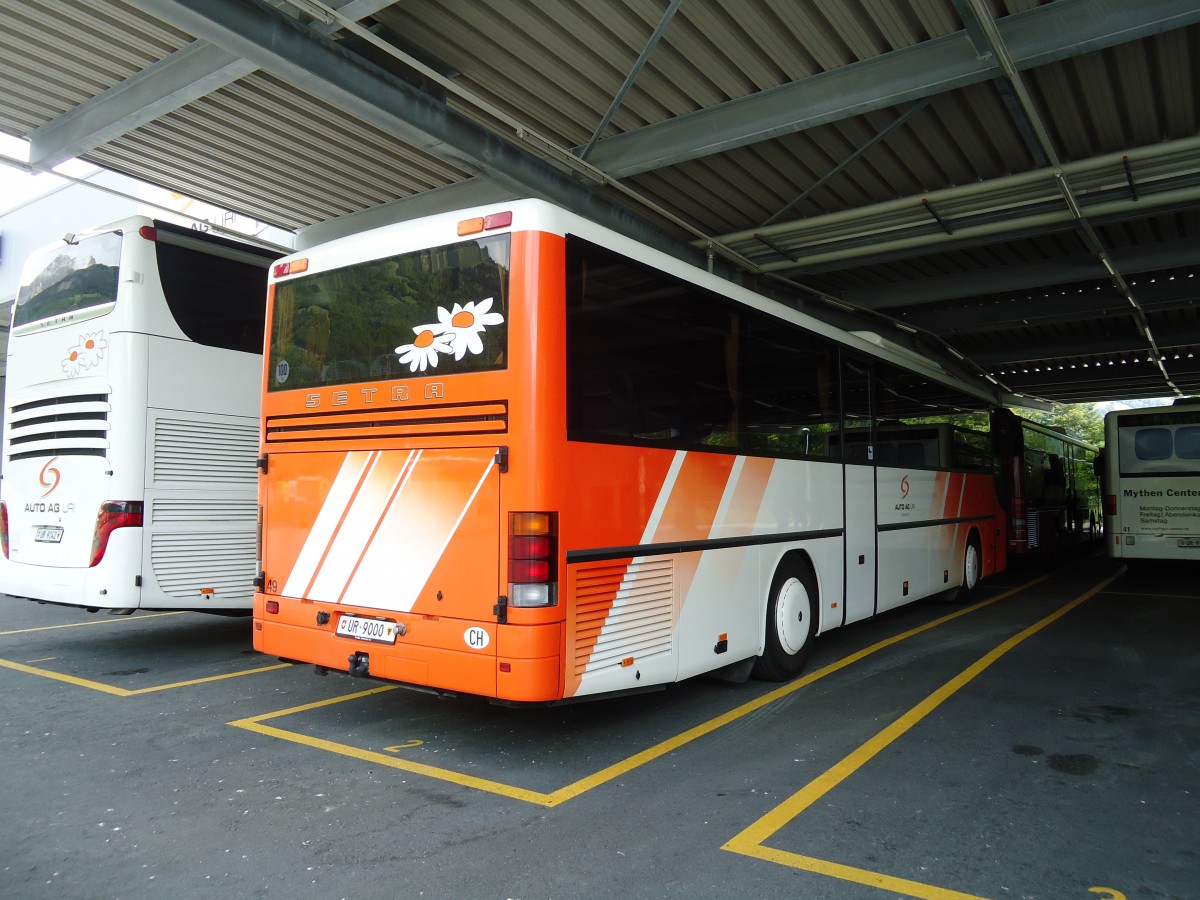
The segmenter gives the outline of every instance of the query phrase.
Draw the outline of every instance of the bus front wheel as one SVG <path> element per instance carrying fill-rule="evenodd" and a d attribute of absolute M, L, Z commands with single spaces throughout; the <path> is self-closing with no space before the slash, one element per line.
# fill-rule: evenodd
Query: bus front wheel
<path fill-rule="evenodd" d="M 789 680 L 801 672 L 809 654 L 816 631 L 817 597 L 816 580 L 811 567 L 805 560 L 793 559 L 784 561 L 777 571 L 772 583 L 767 603 L 764 653 L 756 659 L 752 672 L 753 677 L 775 681 Z"/>

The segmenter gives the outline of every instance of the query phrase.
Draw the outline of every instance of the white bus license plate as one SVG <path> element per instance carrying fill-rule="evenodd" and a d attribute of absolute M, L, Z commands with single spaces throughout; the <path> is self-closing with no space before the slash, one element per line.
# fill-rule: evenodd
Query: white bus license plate
<path fill-rule="evenodd" d="M 1182 538 L 1178 540 L 1178 546 L 1182 548 L 1200 548 L 1200 538 Z"/>
<path fill-rule="evenodd" d="M 336 634 L 361 640 L 394 644 L 397 636 L 397 624 L 393 622 L 347 615 L 342 615 L 338 621 L 336 628 Z"/>
<path fill-rule="evenodd" d="M 57 543 L 61 542 L 63 534 L 63 528 L 55 526 L 41 526 L 36 529 L 34 540 L 37 542 L 44 542 Z"/>

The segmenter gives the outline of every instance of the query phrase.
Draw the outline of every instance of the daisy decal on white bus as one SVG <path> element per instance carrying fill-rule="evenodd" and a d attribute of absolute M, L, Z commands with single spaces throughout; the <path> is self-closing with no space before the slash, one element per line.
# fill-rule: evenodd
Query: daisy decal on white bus
<path fill-rule="evenodd" d="M 74 377 L 85 371 L 99 364 L 107 347 L 107 341 L 102 330 L 80 336 L 78 344 L 68 349 L 67 357 L 61 363 L 64 374 L 68 377 Z"/>

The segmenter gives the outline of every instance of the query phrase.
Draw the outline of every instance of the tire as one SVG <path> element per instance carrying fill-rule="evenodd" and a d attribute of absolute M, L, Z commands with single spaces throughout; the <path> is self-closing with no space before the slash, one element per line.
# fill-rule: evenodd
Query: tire
<path fill-rule="evenodd" d="M 958 601 L 968 601 L 974 598 L 978 592 L 978 587 L 982 577 L 982 555 L 979 537 L 974 532 L 969 535 L 964 551 L 964 563 L 963 580 L 958 595 Z"/>
<path fill-rule="evenodd" d="M 775 681 L 785 681 L 795 677 L 803 670 L 815 638 L 818 599 L 815 574 L 805 559 L 785 559 L 774 576 L 767 602 L 764 652 L 756 660 L 751 674 L 756 678 Z"/>

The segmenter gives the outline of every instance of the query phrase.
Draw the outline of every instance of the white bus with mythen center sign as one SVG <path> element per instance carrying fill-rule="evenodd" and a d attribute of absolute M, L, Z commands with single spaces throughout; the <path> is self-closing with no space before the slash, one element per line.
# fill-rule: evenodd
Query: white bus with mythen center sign
<path fill-rule="evenodd" d="M 1180 401 L 1171 406 L 1113 411 L 1105 416 L 1105 512 L 1108 555 L 1124 559 L 1200 559 L 1200 400 Z"/>

